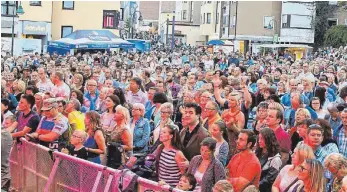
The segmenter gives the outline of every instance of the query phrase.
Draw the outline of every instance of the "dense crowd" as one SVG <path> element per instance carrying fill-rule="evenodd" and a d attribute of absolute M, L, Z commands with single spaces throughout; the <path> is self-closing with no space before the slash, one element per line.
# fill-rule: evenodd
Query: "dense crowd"
<path fill-rule="evenodd" d="M 298 60 L 288 51 L 266 54 L 209 52 L 204 48 L 185 46 L 171 50 L 157 45 L 150 52 L 140 53 L 114 52 L 82 53 L 61 55 L 35 54 L 12 57 L 8 55 L 1 57 L 1 89 L 2 155 L 8 156 L 12 142 L 22 137 L 50 148 L 99 164 L 118 169 L 133 169 L 140 164 L 151 160 L 153 171 L 136 171 L 140 176 L 158 181 L 162 185 L 169 185 L 186 191 L 219 192 L 225 191 L 324 192 L 347 192 L 347 47 L 321 49 Z M 2 189 L 8 190 L 11 181 L 8 160 L 2 158 Z"/>

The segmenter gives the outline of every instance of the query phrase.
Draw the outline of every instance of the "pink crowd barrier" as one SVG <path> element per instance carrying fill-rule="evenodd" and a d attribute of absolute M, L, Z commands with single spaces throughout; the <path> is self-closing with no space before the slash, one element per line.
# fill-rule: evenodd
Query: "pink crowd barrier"
<path fill-rule="evenodd" d="M 52 152 L 47 148 L 38 144 L 32 143 L 22 138 L 20 143 L 15 143 L 12 148 L 10 156 L 11 185 L 11 189 L 15 191 L 40 192 L 112 192 L 116 192 L 120 191 L 119 187 L 119 183 L 122 171 L 114 169 L 97 164 L 56 151 Z M 169 191 L 169 186 L 161 186 L 156 182 L 139 177 L 137 180 L 138 185 L 137 192 L 148 192 L 152 191 L 159 192 L 164 192 Z M 123 177 L 123 185 L 127 186 L 131 179 L 132 172 L 126 172 Z M 182 190 L 173 189 L 174 192 L 179 192 Z"/>

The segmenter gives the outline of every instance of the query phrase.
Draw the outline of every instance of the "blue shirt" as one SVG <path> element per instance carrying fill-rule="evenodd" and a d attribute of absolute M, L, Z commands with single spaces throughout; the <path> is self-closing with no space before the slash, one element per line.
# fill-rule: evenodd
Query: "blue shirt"
<path fill-rule="evenodd" d="M 334 130 L 334 139 L 337 143 L 338 148 L 339 152 L 345 156 L 347 159 L 347 138 L 346 134 L 347 134 L 345 131 L 344 127 L 341 123 L 341 125 L 335 129 Z"/>

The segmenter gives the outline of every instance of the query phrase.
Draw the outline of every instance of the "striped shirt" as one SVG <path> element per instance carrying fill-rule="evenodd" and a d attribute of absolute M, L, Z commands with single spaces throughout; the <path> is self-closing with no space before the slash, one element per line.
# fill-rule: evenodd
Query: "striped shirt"
<path fill-rule="evenodd" d="M 163 149 L 163 150 L 161 153 L 159 163 L 159 180 L 163 180 L 164 181 L 168 184 L 173 187 L 176 187 L 178 183 L 181 176 L 181 174 L 178 166 L 175 160 L 175 156 L 177 152 L 177 150 L 171 149 L 172 150 L 167 150 Z"/>
<path fill-rule="evenodd" d="M 347 133 L 346 133 L 344 128 L 343 125 L 340 125 L 335 131 L 335 136 L 334 138 L 337 143 L 338 147 L 340 153 L 343 154 L 347 159 Z"/>

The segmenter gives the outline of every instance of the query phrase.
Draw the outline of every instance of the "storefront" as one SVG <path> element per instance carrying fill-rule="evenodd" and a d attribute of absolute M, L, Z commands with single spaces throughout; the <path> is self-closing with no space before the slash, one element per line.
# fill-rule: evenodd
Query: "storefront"
<path fill-rule="evenodd" d="M 22 41 L 23 43 L 21 47 L 22 47 L 22 52 L 24 53 L 45 52 L 46 52 L 48 41 L 51 40 L 51 23 L 45 22 L 24 21 L 21 21 L 21 25 L 22 29 L 21 33 L 22 35 Z"/>

